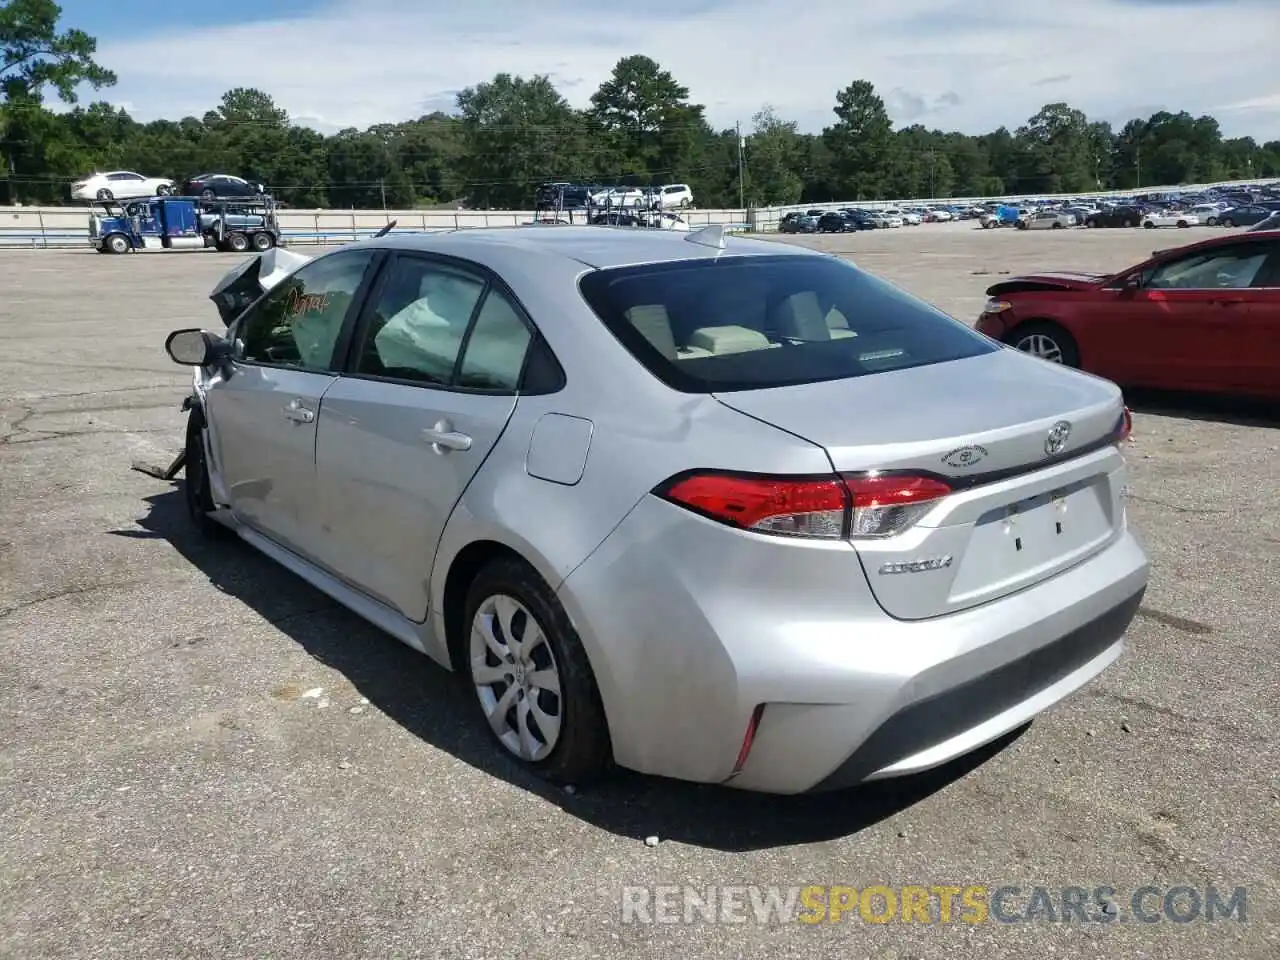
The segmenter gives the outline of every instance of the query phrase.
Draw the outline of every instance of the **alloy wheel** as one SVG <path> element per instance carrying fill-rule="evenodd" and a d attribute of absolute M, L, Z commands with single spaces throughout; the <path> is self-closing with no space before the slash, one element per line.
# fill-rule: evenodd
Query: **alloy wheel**
<path fill-rule="evenodd" d="M 494 734 L 508 751 L 526 762 L 538 762 L 550 755 L 559 740 L 563 711 L 559 667 L 551 645 L 538 621 L 521 602 L 506 594 L 496 594 L 485 599 L 477 609 L 472 625 L 469 650 L 472 680 L 483 711 Z"/>
<path fill-rule="evenodd" d="M 1018 340 L 1015 344 L 1016 349 L 1023 351 L 1048 361 L 1060 364 L 1064 362 L 1062 348 L 1052 337 L 1039 333 L 1026 336 Z"/>

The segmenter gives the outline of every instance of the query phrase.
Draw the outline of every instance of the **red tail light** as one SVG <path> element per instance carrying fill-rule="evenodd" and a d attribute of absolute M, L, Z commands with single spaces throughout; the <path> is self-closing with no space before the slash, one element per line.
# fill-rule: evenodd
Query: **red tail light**
<path fill-rule="evenodd" d="M 951 492 L 950 486 L 940 479 L 928 476 L 904 474 L 873 474 L 847 475 L 844 479 L 851 495 L 853 507 L 849 534 L 854 538 L 881 538 L 895 535 L 915 524 L 937 501 Z"/>
<path fill-rule="evenodd" d="M 1128 439 L 1132 431 L 1132 417 L 1131 412 L 1127 406 L 1123 410 L 1121 420 L 1117 428 L 1116 441 L 1118 444 L 1123 443 Z"/>
<path fill-rule="evenodd" d="M 880 474 L 792 478 L 710 472 L 683 474 L 655 490 L 657 496 L 730 526 L 776 535 L 823 539 L 880 538 L 900 533 L 918 521 L 936 501 L 952 491 L 941 479 L 918 475 Z"/>
<path fill-rule="evenodd" d="M 839 539 L 844 535 L 849 504 L 847 490 L 838 477 L 820 478 L 790 478 L 712 473 L 697 473 L 677 478 L 658 493 L 666 499 L 723 523 L 760 532 L 782 535 Z"/>

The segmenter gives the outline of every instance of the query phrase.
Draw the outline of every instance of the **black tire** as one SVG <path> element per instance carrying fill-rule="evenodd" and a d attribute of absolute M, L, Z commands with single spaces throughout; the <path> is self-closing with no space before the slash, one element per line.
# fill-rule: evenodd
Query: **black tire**
<path fill-rule="evenodd" d="M 1135 228 L 1140 225 L 1140 220 L 1136 219 L 1132 219 L 1127 222 L 1128 227 Z"/>
<path fill-rule="evenodd" d="M 104 250 L 112 254 L 117 255 L 128 253 L 131 249 L 128 239 L 122 234 L 115 233 L 107 237 L 104 242 Z"/>
<path fill-rule="evenodd" d="M 106 201 L 114 199 L 113 192 L 109 189 L 103 188 L 98 190 L 96 196 L 99 201 Z"/>
<path fill-rule="evenodd" d="M 1088 218 L 1085 222 L 1084 226 L 1088 228 L 1096 228 L 1098 225 L 1098 221 L 1094 218 Z"/>
<path fill-rule="evenodd" d="M 274 244 L 274 238 L 271 233 L 264 231 L 260 231 L 253 234 L 251 238 L 252 248 L 257 251 L 262 252 L 270 249 Z"/>
<path fill-rule="evenodd" d="M 1142 226 L 1146 229 L 1154 229 L 1155 227 L 1154 223 L 1148 220 L 1142 223 Z"/>
<path fill-rule="evenodd" d="M 502 558 L 483 568 L 471 584 L 466 599 L 462 646 L 463 673 L 475 705 L 475 713 L 505 755 L 539 777 L 557 784 L 585 784 L 606 774 L 612 765 L 612 751 L 603 704 L 585 649 L 559 601 L 538 574 L 523 561 Z M 528 761 L 513 754 L 492 731 L 477 693 L 472 670 L 469 640 L 477 612 L 488 598 L 501 595 L 511 597 L 523 605 L 533 616 L 546 639 L 558 668 L 560 691 L 559 705 L 561 724 L 557 740 L 548 756 L 538 761 Z"/>
<path fill-rule="evenodd" d="M 250 248 L 250 241 L 247 235 L 241 232 L 234 232 L 227 235 L 225 239 L 225 243 L 227 247 L 231 252 L 242 253 L 247 252 Z"/>
<path fill-rule="evenodd" d="M 1055 221 L 1052 225 L 1052 229 L 1063 229 L 1063 224 Z"/>
<path fill-rule="evenodd" d="M 157 187 L 157 196 L 169 196 L 172 192 L 172 188 L 167 185 L 161 185 Z"/>
<path fill-rule="evenodd" d="M 205 188 L 200 193 L 200 198 L 205 201 L 212 201 L 216 199 L 216 192 L 210 188 Z"/>
<path fill-rule="evenodd" d="M 1047 320 L 1031 320 L 1017 326 L 1004 337 L 1005 343 L 1017 349 L 1020 342 L 1032 336 L 1044 336 L 1054 341 L 1060 351 L 1063 365 L 1079 369 L 1081 365 L 1078 345 L 1069 332 L 1058 323 Z"/>
<path fill-rule="evenodd" d="M 1232 228 L 1236 225 L 1230 217 L 1220 219 L 1221 225 L 1226 228 Z"/>
<path fill-rule="evenodd" d="M 183 492 L 188 516 L 192 524 L 202 536 L 213 538 L 224 534 L 227 528 L 209 516 L 215 508 L 211 493 L 203 437 L 205 423 L 202 411 L 196 408 L 189 415 L 186 436 Z"/>
<path fill-rule="evenodd" d="M 1210 216 L 1206 221 L 1206 225 L 1211 227 L 1219 225 L 1219 219 L 1214 216 Z"/>
<path fill-rule="evenodd" d="M 1184 220 L 1179 220 L 1176 225 L 1177 228 L 1189 228 L 1189 223 Z"/>

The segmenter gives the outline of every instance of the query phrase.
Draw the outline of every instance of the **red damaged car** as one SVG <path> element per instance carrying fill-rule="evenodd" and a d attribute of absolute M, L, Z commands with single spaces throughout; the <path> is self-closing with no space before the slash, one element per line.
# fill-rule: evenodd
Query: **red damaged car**
<path fill-rule="evenodd" d="M 1044 359 L 1076 367 L 1128 386 L 1280 399 L 1280 230 L 1228 235 L 1174 249 L 1157 251 L 1151 259 L 1115 274 L 1040 273 L 1006 279 L 987 289 L 990 298 L 976 326 L 984 334 Z"/>

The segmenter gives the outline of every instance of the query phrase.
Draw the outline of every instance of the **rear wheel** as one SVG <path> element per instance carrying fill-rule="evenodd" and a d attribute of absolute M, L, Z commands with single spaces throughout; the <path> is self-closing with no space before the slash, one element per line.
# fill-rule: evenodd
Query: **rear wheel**
<path fill-rule="evenodd" d="M 98 200 L 103 201 L 112 200 L 114 197 L 112 191 L 106 188 L 102 188 L 97 191 L 96 196 Z"/>
<path fill-rule="evenodd" d="M 255 250 L 260 251 L 265 251 L 271 248 L 274 244 L 274 238 L 268 231 L 260 231 L 252 235 L 252 245 Z"/>
<path fill-rule="evenodd" d="M 1098 221 L 1094 218 L 1088 218 L 1085 222 L 1085 227 L 1090 228 L 1096 228 L 1098 225 Z"/>
<path fill-rule="evenodd" d="M 1080 360 L 1078 346 L 1068 331 L 1056 323 L 1049 321 L 1031 321 L 1017 327 L 1006 336 L 1005 342 L 1019 350 L 1048 361 L 1076 368 L 1080 367 Z"/>
<path fill-rule="evenodd" d="M 521 561 L 504 558 L 482 569 L 468 591 L 464 624 L 470 633 L 465 641 L 467 669 L 484 723 L 506 752 L 539 777 L 561 784 L 585 783 L 605 772 L 611 764 L 611 750 L 603 704 L 586 653 L 570 620 L 554 594 L 533 569 Z"/>
<path fill-rule="evenodd" d="M 1059 222 L 1054 222 L 1052 225 L 1052 229 L 1063 229 L 1063 224 Z"/>
<path fill-rule="evenodd" d="M 1227 217 L 1221 219 L 1221 226 L 1228 228 L 1233 228 L 1235 225 L 1234 221 L 1231 218 Z"/>
<path fill-rule="evenodd" d="M 226 247 L 232 252 L 241 253 L 248 251 L 250 247 L 250 240 L 246 234 L 239 232 L 235 232 L 228 235 L 225 240 Z"/>
<path fill-rule="evenodd" d="M 200 196 L 202 200 L 211 201 L 216 198 L 216 194 L 214 190 L 210 188 L 206 188 L 201 191 Z"/>

